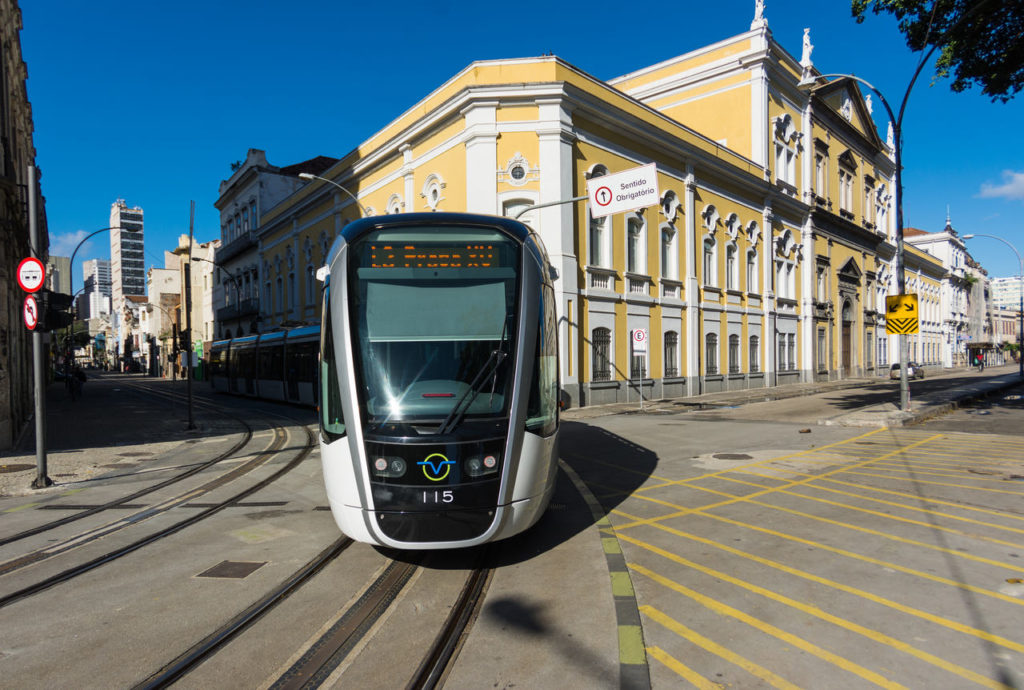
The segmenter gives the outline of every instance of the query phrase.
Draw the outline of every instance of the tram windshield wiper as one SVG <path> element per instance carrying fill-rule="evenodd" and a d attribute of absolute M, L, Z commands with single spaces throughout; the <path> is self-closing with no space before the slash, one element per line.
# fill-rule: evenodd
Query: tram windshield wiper
<path fill-rule="evenodd" d="M 502 332 L 501 340 L 497 349 L 492 350 L 488 358 L 480 368 L 470 383 L 467 389 L 459 398 L 448 415 L 438 428 L 437 433 L 441 435 L 450 433 L 461 421 L 480 392 L 482 385 L 489 375 L 493 376 L 491 386 L 491 396 L 493 397 L 497 383 L 498 370 L 502 362 L 508 357 L 507 346 L 507 336 L 508 320 L 506 319 Z"/>

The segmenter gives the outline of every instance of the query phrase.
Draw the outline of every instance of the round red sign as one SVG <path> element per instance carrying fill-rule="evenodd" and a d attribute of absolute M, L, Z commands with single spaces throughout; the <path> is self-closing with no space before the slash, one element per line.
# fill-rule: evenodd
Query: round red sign
<path fill-rule="evenodd" d="M 26 327 L 30 330 L 35 330 L 39 322 L 39 310 L 36 298 L 30 294 L 25 297 L 23 308 L 23 317 Z"/>
<path fill-rule="evenodd" d="M 31 293 L 37 292 L 42 286 L 45 278 L 45 269 L 41 261 L 33 257 L 29 257 L 22 260 L 19 264 L 17 271 L 17 277 L 19 285 L 24 291 Z"/>

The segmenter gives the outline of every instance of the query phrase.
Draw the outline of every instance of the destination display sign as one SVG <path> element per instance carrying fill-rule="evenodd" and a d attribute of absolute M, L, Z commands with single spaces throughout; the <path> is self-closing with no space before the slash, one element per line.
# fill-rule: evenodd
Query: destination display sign
<path fill-rule="evenodd" d="M 444 246 L 432 242 L 428 245 L 405 243 L 369 244 L 370 268 L 419 268 L 442 269 L 493 268 L 500 265 L 500 252 L 496 246 L 489 244 L 464 244 Z"/>

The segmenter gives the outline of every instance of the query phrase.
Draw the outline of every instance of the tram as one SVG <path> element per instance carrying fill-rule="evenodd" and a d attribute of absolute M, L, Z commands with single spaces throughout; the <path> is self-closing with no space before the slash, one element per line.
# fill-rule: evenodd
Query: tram
<path fill-rule="evenodd" d="M 319 352 L 320 326 L 307 326 L 273 331 L 267 333 L 213 342 L 210 349 L 209 380 L 215 391 L 311 406 L 316 405 L 317 383 L 317 360 Z"/>
<path fill-rule="evenodd" d="M 526 226 L 509 218 L 463 214 L 427 213 L 389 215 L 360 219 L 346 226 L 332 247 L 321 275 L 324 281 L 319 403 L 320 442 L 324 478 L 332 513 L 341 531 L 355 540 L 400 549 L 437 549 L 472 546 L 513 536 L 536 523 L 553 494 L 556 473 L 559 388 L 555 306 L 551 267 L 539 236 Z"/>

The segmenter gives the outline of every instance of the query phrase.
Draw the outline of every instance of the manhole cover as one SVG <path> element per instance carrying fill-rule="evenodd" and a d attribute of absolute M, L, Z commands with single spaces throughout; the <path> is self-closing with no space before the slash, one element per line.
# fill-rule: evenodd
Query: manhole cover
<path fill-rule="evenodd" d="M 0 473 L 11 473 L 28 470 L 35 468 L 35 465 L 31 464 L 12 464 L 6 465 L 0 465 Z"/>
<path fill-rule="evenodd" d="M 124 452 L 117 455 L 123 457 L 147 457 L 155 455 L 151 452 Z"/>
<path fill-rule="evenodd" d="M 753 459 L 752 456 L 745 454 L 722 453 L 720 454 L 714 454 L 712 457 L 716 459 L 735 460 L 746 460 Z"/>
<path fill-rule="evenodd" d="M 197 575 L 197 577 L 219 578 L 230 579 L 243 579 L 264 565 L 266 565 L 266 562 L 242 562 L 222 561 L 222 562 Z"/>

